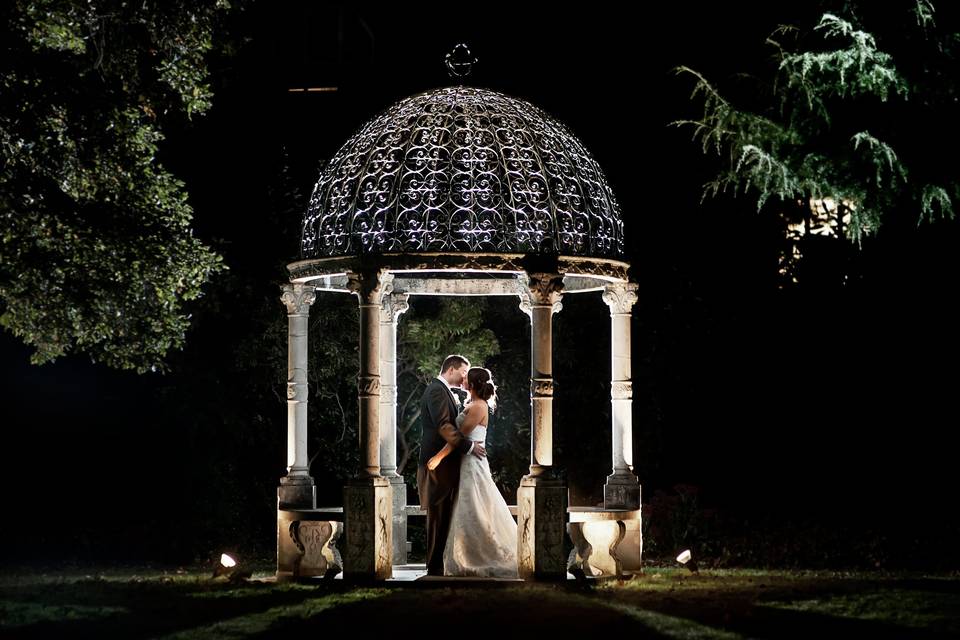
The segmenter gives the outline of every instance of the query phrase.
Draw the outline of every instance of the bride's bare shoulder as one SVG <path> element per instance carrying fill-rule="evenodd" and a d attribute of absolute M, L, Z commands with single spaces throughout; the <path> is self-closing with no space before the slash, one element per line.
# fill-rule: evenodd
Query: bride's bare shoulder
<path fill-rule="evenodd" d="M 472 413 L 472 415 L 478 416 L 484 416 L 488 411 L 488 403 L 479 397 L 472 402 L 468 406 L 468 411 Z"/>
<path fill-rule="evenodd" d="M 486 402 L 480 398 L 477 398 L 470 402 L 466 406 L 466 410 L 469 412 L 477 412 L 486 411 L 488 407 Z"/>

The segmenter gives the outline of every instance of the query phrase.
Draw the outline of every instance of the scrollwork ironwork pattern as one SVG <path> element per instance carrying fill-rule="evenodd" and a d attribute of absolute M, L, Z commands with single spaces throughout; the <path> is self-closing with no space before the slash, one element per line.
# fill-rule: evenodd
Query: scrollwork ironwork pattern
<path fill-rule="evenodd" d="M 567 127 L 527 102 L 488 90 L 459 86 L 438 89 L 404 99 L 367 123 L 329 162 L 315 187 L 302 227 L 301 258 L 311 258 L 403 252 L 484 252 L 619 257 L 625 253 L 620 209 L 597 162 Z"/>

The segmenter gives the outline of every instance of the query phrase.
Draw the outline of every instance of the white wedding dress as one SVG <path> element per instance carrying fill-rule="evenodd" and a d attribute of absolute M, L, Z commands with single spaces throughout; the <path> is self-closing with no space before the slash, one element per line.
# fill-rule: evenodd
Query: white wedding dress
<path fill-rule="evenodd" d="M 450 528 L 444 552 L 444 575 L 517 578 L 517 526 L 502 495 L 493 480 L 487 459 L 478 457 L 471 453 L 463 456 L 460 469 L 459 487 L 452 513 Z M 487 427 L 477 425 L 466 438 L 484 445 Z M 462 424 L 465 414 L 461 412 L 456 421 L 459 428 Z"/>

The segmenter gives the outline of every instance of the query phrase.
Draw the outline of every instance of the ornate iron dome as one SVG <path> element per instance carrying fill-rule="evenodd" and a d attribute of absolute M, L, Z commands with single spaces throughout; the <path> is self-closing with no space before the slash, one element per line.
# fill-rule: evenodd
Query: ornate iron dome
<path fill-rule="evenodd" d="M 484 89 L 459 86 L 438 89 L 404 99 L 370 121 L 341 148 L 325 168 L 313 192 L 302 228 L 301 259 L 400 252 L 483 252 L 563 255 L 614 258 L 623 257 L 623 230 L 619 207 L 597 162 L 567 127 L 527 102 Z"/>

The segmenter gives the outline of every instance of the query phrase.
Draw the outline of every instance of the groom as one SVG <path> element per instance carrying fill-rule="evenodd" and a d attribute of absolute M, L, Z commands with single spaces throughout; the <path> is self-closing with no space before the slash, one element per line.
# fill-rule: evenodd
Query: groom
<path fill-rule="evenodd" d="M 443 555 L 451 520 L 453 502 L 457 492 L 459 482 L 461 455 L 452 454 L 446 457 L 436 469 L 431 471 L 426 468 L 427 461 L 441 450 L 448 441 L 460 454 L 470 454 L 485 457 L 484 447 L 478 443 L 471 443 L 458 431 L 455 420 L 459 412 L 459 403 L 451 388 L 459 388 L 466 378 L 470 363 L 461 355 L 450 355 L 442 363 L 440 375 L 429 383 L 421 399 L 422 438 L 417 477 L 421 508 L 427 510 L 427 550 L 426 555 L 427 575 L 443 576 Z"/>

